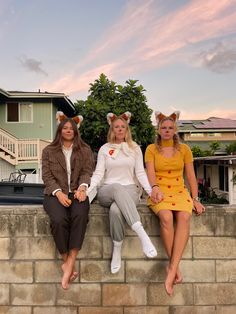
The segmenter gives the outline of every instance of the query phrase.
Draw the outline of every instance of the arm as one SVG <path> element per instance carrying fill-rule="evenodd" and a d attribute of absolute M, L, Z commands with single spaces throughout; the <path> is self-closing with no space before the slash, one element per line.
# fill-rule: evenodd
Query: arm
<path fill-rule="evenodd" d="M 59 201 L 63 206 L 67 207 L 69 206 L 71 201 L 67 198 L 69 197 L 63 193 L 60 187 L 51 172 L 49 164 L 49 154 L 48 150 L 44 149 L 42 155 L 42 178 L 47 190 L 48 190 L 50 194 L 52 194 L 57 197 Z"/>
<path fill-rule="evenodd" d="M 49 151 L 46 149 L 44 149 L 42 153 L 42 179 L 46 187 L 46 188 L 49 192 L 50 195 L 52 192 L 57 190 L 61 190 L 61 188 L 58 184 L 50 169 L 49 158 Z"/>
<path fill-rule="evenodd" d="M 191 194 L 193 201 L 194 209 L 197 215 L 198 215 L 202 214 L 205 210 L 205 208 L 200 202 L 198 199 L 194 199 L 198 197 L 198 187 L 194 169 L 192 161 L 191 163 L 186 163 L 185 166 L 185 171 L 187 180 L 190 188 Z"/>
<path fill-rule="evenodd" d="M 94 160 L 92 150 L 88 147 L 86 147 L 85 159 L 84 157 L 82 161 L 83 162 L 83 166 L 82 166 L 79 178 L 79 187 L 84 185 L 86 188 L 90 182 L 90 178 L 92 175 L 94 167 Z"/>
<path fill-rule="evenodd" d="M 144 168 L 143 163 L 143 157 L 142 152 L 140 148 L 141 147 L 137 147 L 136 149 L 136 153 L 135 166 L 135 174 L 138 180 L 141 185 L 145 190 L 150 197 L 152 189 L 151 187 L 148 180 L 147 175 Z"/>
<path fill-rule="evenodd" d="M 104 149 L 103 147 L 99 150 L 98 154 L 96 168 L 92 176 L 90 186 L 88 190 L 89 191 L 90 191 L 98 186 L 102 180 L 104 176 L 105 172 L 105 158 Z"/>
<path fill-rule="evenodd" d="M 146 166 L 148 179 L 150 184 L 152 188 L 151 196 L 151 200 L 155 203 L 162 201 L 164 197 L 163 193 L 160 191 L 159 187 L 156 182 L 156 177 L 154 163 L 153 161 L 148 161 L 150 162 L 146 162 Z"/>

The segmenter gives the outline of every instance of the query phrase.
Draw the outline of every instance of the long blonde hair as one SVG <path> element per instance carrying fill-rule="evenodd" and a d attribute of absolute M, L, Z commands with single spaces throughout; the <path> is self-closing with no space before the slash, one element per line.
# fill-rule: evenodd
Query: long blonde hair
<path fill-rule="evenodd" d="M 132 136 L 130 128 L 128 123 L 126 119 L 125 119 L 121 116 L 116 116 L 111 122 L 108 133 L 107 137 L 107 141 L 110 143 L 115 143 L 115 135 L 113 130 L 114 122 L 117 122 L 115 121 L 120 120 L 125 124 L 126 128 L 125 141 L 129 146 L 129 147 L 133 148 L 134 144 L 133 139 L 132 141 Z"/>
<path fill-rule="evenodd" d="M 180 150 L 180 142 L 179 137 L 177 131 L 177 124 L 175 120 L 170 117 L 166 117 L 159 121 L 159 122 L 157 126 L 157 135 L 155 143 L 158 150 L 160 153 L 162 150 L 162 141 L 161 137 L 159 133 L 159 131 L 163 122 L 168 120 L 173 122 L 174 126 L 176 130 L 176 132 L 173 137 L 173 143 L 174 151 Z"/>

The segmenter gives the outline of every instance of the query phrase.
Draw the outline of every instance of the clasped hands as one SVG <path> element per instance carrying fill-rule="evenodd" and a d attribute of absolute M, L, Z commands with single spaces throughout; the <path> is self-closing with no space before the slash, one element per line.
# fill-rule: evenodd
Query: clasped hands
<path fill-rule="evenodd" d="M 60 190 L 61 191 L 56 192 L 56 196 L 61 204 L 66 207 L 68 207 L 70 206 L 72 201 L 68 198 L 68 195 L 67 195 Z M 86 188 L 83 186 L 76 190 L 74 192 L 74 199 L 76 199 L 80 202 L 82 202 L 86 200 L 87 196 L 86 192 Z"/>
<path fill-rule="evenodd" d="M 157 203 L 161 202 L 164 198 L 164 195 L 162 191 L 160 191 L 159 187 L 156 185 L 152 187 L 152 191 L 150 197 L 152 201 L 152 202 Z"/>

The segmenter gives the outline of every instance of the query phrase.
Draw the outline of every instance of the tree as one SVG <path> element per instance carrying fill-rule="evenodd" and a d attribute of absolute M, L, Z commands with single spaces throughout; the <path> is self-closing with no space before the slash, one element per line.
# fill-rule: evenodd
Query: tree
<path fill-rule="evenodd" d="M 85 101 L 79 99 L 75 104 L 76 109 L 79 114 L 83 115 L 84 120 L 80 131 L 83 139 L 91 146 L 93 150 L 98 150 L 106 141 L 108 126 L 106 118 L 107 113 L 112 112 L 118 115 L 126 111 L 130 111 L 132 115 L 130 125 L 133 137 L 133 139 L 145 149 L 147 145 L 154 141 L 155 131 L 151 121 L 151 115 L 152 111 L 146 104 L 147 100 L 144 94 L 145 91 L 142 85 L 137 85 L 138 80 L 126 80 L 126 86 L 118 85 L 113 81 L 111 81 L 102 73 L 99 78 L 92 84 L 90 84 L 89 95 Z"/>
<path fill-rule="evenodd" d="M 201 157 L 205 156 L 204 151 L 197 145 L 193 145 L 191 149 L 193 154 L 193 157 Z"/>
<path fill-rule="evenodd" d="M 228 155 L 232 155 L 230 154 L 235 155 L 236 153 L 236 141 L 235 141 L 230 144 L 226 146 L 226 151 Z"/>
<path fill-rule="evenodd" d="M 215 155 L 215 153 L 220 147 L 221 146 L 219 142 L 218 141 L 214 141 L 209 145 L 210 147 L 211 155 Z"/>

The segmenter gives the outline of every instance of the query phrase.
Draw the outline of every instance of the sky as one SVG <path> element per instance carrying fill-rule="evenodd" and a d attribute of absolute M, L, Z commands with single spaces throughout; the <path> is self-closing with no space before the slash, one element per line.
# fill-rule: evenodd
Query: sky
<path fill-rule="evenodd" d="M 9 91 L 43 91 L 65 93 L 73 102 L 86 99 L 89 93 L 89 84 L 94 82 L 102 72 L 110 79 L 123 86 L 128 79 L 137 80 L 144 88 L 148 106 L 153 110 L 169 114 L 176 110 L 181 112 L 180 119 L 205 119 L 211 116 L 236 119 L 236 0 L 32 0 L 0 0 L 0 88 Z"/>

